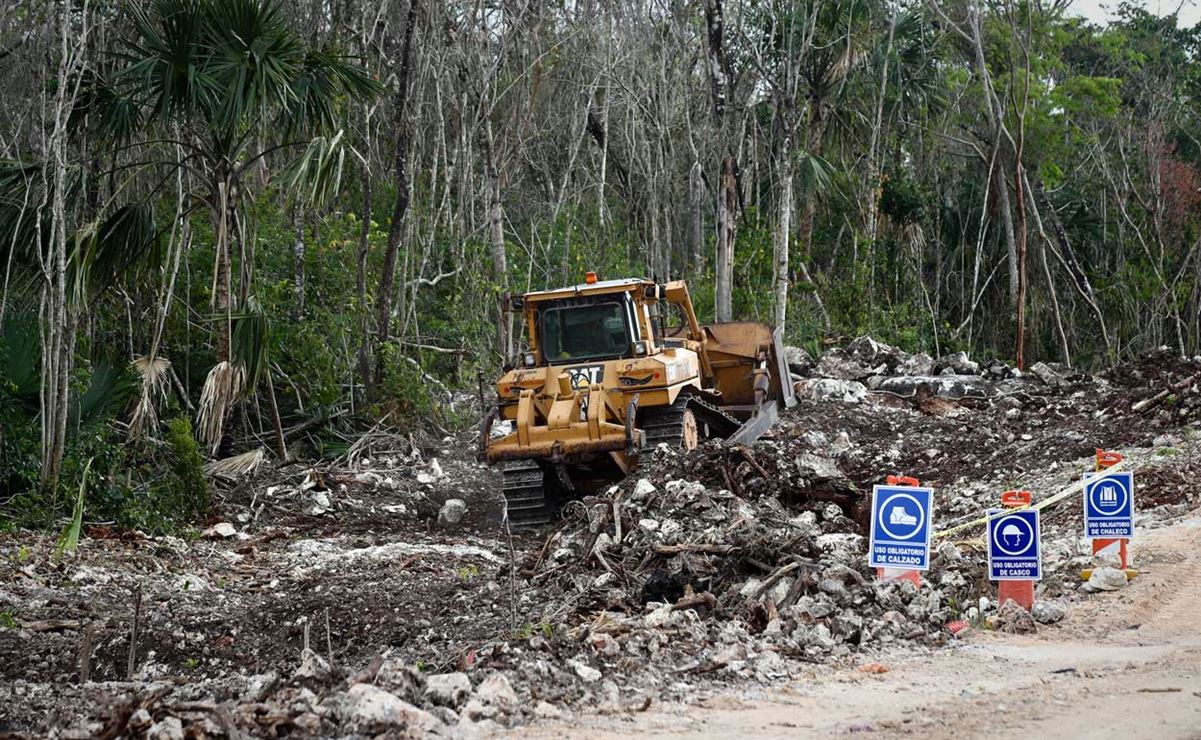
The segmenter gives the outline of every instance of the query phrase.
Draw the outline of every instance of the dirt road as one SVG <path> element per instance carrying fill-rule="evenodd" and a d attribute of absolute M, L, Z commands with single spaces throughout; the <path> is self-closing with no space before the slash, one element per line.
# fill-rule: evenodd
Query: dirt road
<path fill-rule="evenodd" d="M 972 630 L 952 648 L 921 655 L 910 649 L 883 658 L 890 671 L 875 676 L 852 667 L 819 670 L 809 679 L 774 690 L 716 696 L 695 706 L 660 705 L 642 713 L 582 717 L 573 722 L 523 728 L 513 735 L 526 738 L 574 737 L 595 740 L 641 736 L 664 738 L 704 738 L 727 737 L 790 738 L 870 733 L 875 736 L 974 737 L 1201 738 L 1201 555 L 1201 513 L 1201 509 L 1170 525 L 1140 535 L 1137 558 L 1142 575 L 1124 590 L 1069 607 L 1068 617 L 1057 626 L 1041 627 L 1037 635 L 1023 638 Z"/>

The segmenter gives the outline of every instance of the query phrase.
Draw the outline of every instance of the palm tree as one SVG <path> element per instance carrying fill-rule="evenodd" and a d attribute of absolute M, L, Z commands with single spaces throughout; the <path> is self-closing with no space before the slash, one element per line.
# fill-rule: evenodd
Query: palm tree
<path fill-rule="evenodd" d="M 215 450 L 231 400 L 241 392 L 246 370 L 228 367 L 239 360 L 231 355 L 230 340 L 235 317 L 231 268 L 254 178 L 249 177 L 268 157 L 300 152 L 280 173 L 291 191 L 316 196 L 329 193 L 340 173 L 342 137 L 336 129 L 342 102 L 369 100 L 382 90 L 362 67 L 328 49 L 309 49 L 288 24 L 277 0 L 155 0 L 147 5 L 131 3 L 124 8 L 129 30 L 119 44 L 112 71 L 91 78 L 75 116 L 98 132 L 134 150 L 153 150 L 166 145 L 176 153 L 168 168 L 184 168 L 192 184 L 183 214 L 206 209 L 212 222 L 215 252 L 211 302 L 217 317 L 216 341 L 218 365 L 210 372 L 203 397 L 217 403 L 219 422 L 204 426 L 218 437 L 203 439 Z M 249 269 L 243 270 L 236 310 L 244 309 L 250 296 Z M 161 161 L 156 172 L 161 184 L 172 180 L 161 175 Z"/>
<path fill-rule="evenodd" d="M 846 80 L 862 63 L 873 32 L 871 21 L 873 0 L 840 0 L 836 2 L 822 2 L 806 6 L 811 15 L 811 49 L 801 65 L 799 74 L 804 84 L 807 99 L 804 150 L 810 158 L 821 158 L 832 106 L 841 96 Z M 811 256 L 813 229 L 818 192 L 815 188 L 808 193 L 802 193 L 804 204 L 800 223 L 801 257 L 806 262 Z"/>
<path fill-rule="evenodd" d="M 232 297 L 231 262 L 255 174 L 268 159 L 294 158 L 277 172 L 288 191 L 315 201 L 334 191 L 342 164 L 342 138 L 336 126 L 344 102 L 376 97 L 381 87 L 358 65 L 327 48 L 309 48 L 289 26 L 277 0 L 129 0 L 117 8 L 115 49 L 97 63 L 63 64 L 55 87 L 79 92 L 68 99 L 72 145 L 63 161 L 0 162 L 0 262 L 3 266 L 2 316 L 11 286 L 41 280 L 39 260 L 52 233 L 70 248 L 63 268 L 69 305 L 66 326 L 109 285 L 130 279 L 139 265 L 153 264 L 159 240 L 153 206 L 179 187 L 177 224 L 186 222 L 195 211 L 207 211 L 213 225 L 215 251 L 212 302 L 219 319 L 216 331 L 218 362 L 206 381 L 205 393 L 219 422 L 208 426 L 217 439 L 204 439 L 214 449 L 233 401 L 256 375 L 246 352 L 231 351 L 230 336 L 239 316 L 255 310 L 249 303 L 250 266 L 243 270 L 237 312 Z M 47 444 L 44 487 L 54 488 L 63 452 L 60 434 L 57 444 Z M 74 331 L 67 331 L 61 354 L 69 359 L 74 353 Z M 156 368 L 157 334 L 141 367 Z M 78 156 L 90 133 L 92 153 L 84 160 Z M 144 396 L 155 374 L 144 373 Z M 43 207 L 52 201 L 66 204 L 61 210 Z M 42 374 L 66 375 L 43 366 Z"/>

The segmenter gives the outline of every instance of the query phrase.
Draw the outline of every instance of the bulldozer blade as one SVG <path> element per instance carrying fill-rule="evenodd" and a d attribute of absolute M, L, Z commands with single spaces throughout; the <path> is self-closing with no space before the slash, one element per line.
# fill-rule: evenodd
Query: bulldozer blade
<path fill-rule="evenodd" d="M 729 442 L 737 444 L 750 444 L 759 438 L 775 424 L 779 417 L 777 401 L 772 400 L 764 403 L 734 434 L 729 437 Z"/>

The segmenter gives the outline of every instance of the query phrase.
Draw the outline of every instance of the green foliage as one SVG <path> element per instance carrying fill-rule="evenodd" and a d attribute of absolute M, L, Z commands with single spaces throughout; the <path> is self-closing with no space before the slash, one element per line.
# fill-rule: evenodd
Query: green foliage
<path fill-rule="evenodd" d="M 920 222 L 925 214 L 925 198 L 918 185 L 906 169 L 898 169 L 896 173 L 884 179 L 879 210 L 897 225 L 906 225 Z"/>
<path fill-rule="evenodd" d="M 42 462 L 40 451 L 40 429 L 35 417 L 38 407 L 40 350 L 37 343 L 36 328 L 32 323 L 20 321 L 11 315 L 5 319 L 4 333 L 0 335 L 0 523 L 15 518 L 17 511 L 26 509 L 28 505 L 24 500 L 37 484 Z"/>
<path fill-rule="evenodd" d="M 209 487 L 203 471 L 204 460 L 194 436 L 190 420 L 186 417 L 179 417 L 168 421 L 165 439 L 169 450 L 170 462 L 174 479 L 171 486 L 172 510 L 182 516 L 188 518 L 195 518 L 207 513 L 210 504 Z"/>
<path fill-rule="evenodd" d="M 137 391 L 137 385 L 128 366 L 117 366 L 108 362 L 98 362 L 87 376 L 87 387 L 71 407 L 70 420 L 71 425 L 85 425 L 104 422 L 113 418 L 125 407 Z"/>
<path fill-rule="evenodd" d="M 40 389 L 40 348 L 37 325 L 33 319 L 16 314 L 9 314 L 5 319 L 0 336 L 0 415 L 6 410 L 14 412 L 19 408 L 31 413 L 38 408 L 38 396 Z"/>
<path fill-rule="evenodd" d="M 378 94 L 380 87 L 360 67 L 349 63 L 326 49 L 307 49 L 284 16 L 282 3 L 267 0 L 159 0 L 153 3 L 125 5 L 133 31 L 125 40 L 120 58 L 125 64 L 109 77 L 93 80 L 75 113 L 78 120 L 88 113 L 102 131 L 119 138 L 131 137 L 150 120 L 179 123 L 206 122 L 215 139 L 235 140 L 249 121 L 256 120 L 287 136 L 298 131 L 327 128 L 334 122 L 338 96 L 345 94 L 365 98 Z"/>
<path fill-rule="evenodd" d="M 380 391 L 380 397 L 385 410 L 393 413 L 393 420 L 398 422 L 431 416 L 434 411 L 433 396 L 430 385 L 421 368 L 412 358 L 405 354 L 394 344 L 387 344 L 382 349 L 383 376 Z"/>
<path fill-rule="evenodd" d="M 554 626 L 550 622 L 544 621 L 536 623 L 524 623 L 518 633 L 519 637 L 524 640 L 528 640 L 537 633 L 541 633 L 542 636 L 548 639 L 552 637 L 554 632 Z"/>
<path fill-rule="evenodd" d="M 1122 80 L 1116 78 L 1076 75 L 1062 82 L 1056 87 L 1052 100 L 1062 106 L 1065 113 L 1073 117 L 1092 118 L 1112 116 L 1118 114 L 1121 104 L 1121 92 Z"/>
<path fill-rule="evenodd" d="M 235 364 L 240 364 L 246 371 L 245 381 L 247 389 L 254 389 L 268 366 L 270 342 L 268 320 L 262 306 L 254 296 L 249 296 L 241 310 L 232 313 L 232 327 L 230 347 L 231 357 Z"/>
<path fill-rule="evenodd" d="M 74 553 L 77 549 L 82 527 L 82 522 L 84 507 L 84 501 L 87 479 L 93 460 L 89 459 L 83 470 L 70 521 L 60 536 L 55 548 L 55 554 L 57 558 L 67 553 Z"/>
<path fill-rule="evenodd" d="M 0 165 L 0 266 L 12 264 L 7 317 L 0 338 L 0 526 L 59 527 L 82 492 L 87 515 L 146 530 L 185 532 L 207 508 L 207 487 L 185 418 L 132 442 L 121 428 L 137 386 L 127 355 L 147 354 L 170 270 L 164 246 L 186 243 L 158 353 L 170 359 L 192 401 L 221 344 L 202 320 L 212 314 L 218 187 L 232 194 L 232 355 L 249 370 L 249 386 L 233 424 L 267 425 L 263 374 L 270 376 L 284 426 L 307 425 L 300 453 L 340 454 L 356 430 L 383 417 L 413 429 L 478 422 L 474 407 L 450 417 L 436 381 L 460 391 L 496 378 L 501 362 L 495 337 L 500 294 L 573 284 L 591 269 L 605 279 L 639 275 L 686 279 L 701 320 L 713 320 L 714 201 L 720 159 L 735 153 L 739 169 L 733 296 L 735 318 L 772 321 L 781 163 L 793 167 L 791 281 L 786 338 L 819 354 L 831 337 L 868 333 L 909 350 L 1011 353 L 1014 336 L 999 185 L 1015 196 L 1010 144 L 995 148 L 989 105 L 971 45 L 921 4 L 765 0 L 728 6 L 725 64 L 740 89 L 754 91 L 752 111 L 734 110 L 746 96 L 730 96 L 724 124 L 713 124 L 703 30 L 696 17 L 657 16 L 641 35 L 633 15 L 609 41 L 614 48 L 606 85 L 580 100 L 577 82 L 596 62 L 550 5 L 544 31 L 528 36 L 542 73 L 498 59 L 492 105 L 479 108 L 474 80 L 419 73 L 406 111 L 398 111 L 370 75 L 396 82 L 395 55 L 368 48 L 363 65 L 339 55 L 334 31 L 314 45 L 302 11 L 275 0 L 152 0 L 104 7 L 106 34 L 88 51 L 65 172 L 73 307 L 80 319 L 70 390 L 70 431 L 60 490 L 34 493 L 42 460 L 38 422 L 41 351 L 36 316 L 12 308 L 38 303 L 38 252 L 50 231 L 51 168 L 20 149 Z M 1196 195 L 1201 169 L 1201 32 L 1124 2 L 1108 27 L 1069 17 L 1056 5 L 980 5 L 987 66 L 1010 134 L 1022 123 L 1022 162 L 1036 192 L 1029 232 L 1029 356 L 1047 359 L 1060 352 L 1055 318 L 1061 318 L 1078 365 L 1112 359 L 1068 256 L 1081 265 L 1119 355 L 1166 342 L 1197 352 Z M 393 134 L 414 131 L 406 153 L 412 204 L 402 224 L 390 342 L 376 349 L 376 304 L 395 200 Z M 486 175 L 494 164 L 500 176 L 507 275 L 493 273 Z M 383 372 L 382 384 L 366 394 L 358 356 L 365 341 Z M 476 59 L 475 36 L 458 34 L 438 59 Z M 496 162 L 484 156 L 482 110 L 492 117 Z M 602 146 L 587 114 L 603 113 L 606 142 Z M 1042 256 L 1046 254 L 1058 305 L 1052 308 Z M 357 282 L 360 243 L 365 244 L 364 295 Z M 173 398 L 159 412 L 164 419 L 183 413 Z M 41 86 L 24 104 L 45 111 Z M 497 40 L 523 30 L 518 23 L 495 30 Z M 296 273 L 304 275 L 303 307 L 296 301 Z M 299 237 L 305 249 L 297 266 L 292 247 Z"/>

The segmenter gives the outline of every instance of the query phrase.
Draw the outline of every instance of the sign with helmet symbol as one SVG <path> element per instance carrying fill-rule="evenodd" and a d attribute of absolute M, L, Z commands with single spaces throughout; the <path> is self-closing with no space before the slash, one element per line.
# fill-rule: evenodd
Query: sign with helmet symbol
<path fill-rule="evenodd" d="M 991 580 L 1039 580 L 1041 576 L 1039 513 L 1036 509 L 994 509 L 988 511 L 988 555 Z"/>

